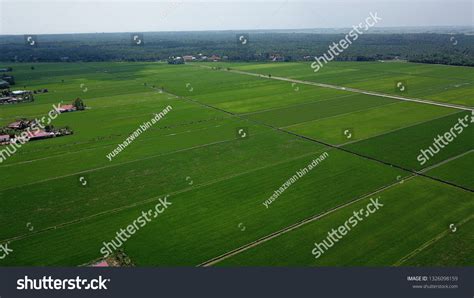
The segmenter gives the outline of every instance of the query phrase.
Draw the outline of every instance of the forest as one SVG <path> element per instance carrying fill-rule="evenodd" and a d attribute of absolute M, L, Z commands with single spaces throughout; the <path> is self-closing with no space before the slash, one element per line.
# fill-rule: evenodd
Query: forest
<path fill-rule="evenodd" d="M 133 61 L 152 61 L 165 60 L 172 56 L 195 55 L 216 55 L 230 61 L 269 61 L 277 57 L 279 61 L 293 61 L 312 60 L 326 52 L 331 44 L 344 38 L 344 33 L 279 32 L 270 30 L 254 32 L 221 31 L 181 32 L 151 32 L 140 33 L 143 40 L 140 45 L 133 43 L 132 33 L 57 34 L 53 35 L 40 35 L 34 36 L 36 43 L 32 46 L 26 42 L 26 36 L 20 35 L 0 36 L 0 62 L 48 62 Z M 474 35 L 439 33 L 376 33 L 363 35 L 346 50 L 335 59 L 341 61 L 406 60 L 412 62 L 470 66 L 474 66 Z M 239 41 L 239 36 L 244 36 L 249 40 L 244 44 Z"/>

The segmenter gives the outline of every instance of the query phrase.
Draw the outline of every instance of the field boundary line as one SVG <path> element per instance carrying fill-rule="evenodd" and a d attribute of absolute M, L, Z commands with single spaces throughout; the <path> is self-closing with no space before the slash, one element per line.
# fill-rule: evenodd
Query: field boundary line
<path fill-rule="evenodd" d="M 350 206 L 358 202 L 373 196 L 378 193 L 393 187 L 402 183 L 401 181 L 396 181 L 394 183 L 380 187 L 373 191 L 360 197 L 353 199 L 310 217 L 297 222 L 291 225 L 269 234 L 249 243 L 248 243 L 230 251 L 199 264 L 197 267 L 207 267 L 212 266 L 224 260 L 270 240 L 287 233 L 292 231 L 302 226 L 312 222 L 320 219 L 346 207 Z M 403 179 L 403 181 L 409 180 L 417 176 L 415 175 L 410 175 Z"/>
<path fill-rule="evenodd" d="M 403 257 L 393 264 L 392 266 L 400 266 L 405 262 L 412 258 L 424 250 L 437 242 L 446 236 L 450 233 L 450 230 L 445 230 L 437 235 L 433 238 L 424 243 L 420 246 Z M 474 214 L 464 219 L 455 226 L 459 227 L 465 224 L 474 218 Z"/>
<path fill-rule="evenodd" d="M 382 187 L 370 193 L 342 204 L 298 222 L 249 243 L 216 257 L 197 265 L 197 267 L 205 267 L 212 266 L 224 260 L 270 240 L 284 234 L 292 231 L 304 225 L 320 219 L 337 211 L 360 201 L 368 198 L 380 192 L 384 191 L 418 176 L 412 173 L 408 176 L 403 178 L 404 179 Z M 422 172 L 427 171 L 433 167 L 446 163 L 446 161 L 443 161 L 438 164 L 426 169 L 422 170 Z M 464 153 L 450 159 L 453 160 L 465 155 L 473 150 Z M 465 222 L 463 222 L 457 225 L 459 226 Z M 474 218 L 474 215 L 470 216 Z M 446 231 L 442 233 L 448 233 Z"/>
<path fill-rule="evenodd" d="M 47 227 L 36 231 L 4 239 L 0 239 L 0 243 L 20 240 L 48 231 L 86 221 L 92 218 L 99 217 L 103 215 L 116 213 L 121 211 L 153 202 L 166 195 L 176 195 L 188 192 L 196 189 L 200 189 L 214 184 L 228 180 L 257 171 L 277 166 L 309 156 L 321 153 L 328 148 L 319 148 L 318 150 L 309 152 L 290 158 L 263 166 L 238 173 L 219 178 L 189 187 L 164 194 L 161 194 L 145 200 L 116 208 L 105 210 L 101 212 L 58 224 L 53 226 Z"/>
<path fill-rule="evenodd" d="M 120 163 L 113 164 L 105 166 L 89 169 L 82 171 L 77 172 L 64 175 L 36 181 L 29 183 L 11 187 L 3 189 L 0 189 L 0 192 L 13 189 L 20 188 L 41 183 L 59 179 L 73 176 L 81 174 L 93 172 L 98 171 L 104 169 L 110 168 L 141 161 L 169 155 L 177 153 L 196 149 L 204 147 L 211 146 L 223 143 L 230 142 L 237 140 L 236 137 L 232 139 L 228 139 L 204 144 L 190 147 L 168 152 L 158 154 Z M 264 131 L 260 133 L 265 133 Z"/>
<path fill-rule="evenodd" d="M 355 143 L 374 138 L 388 134 L 401 130 L 419 125 L 432 121 L 444 118 L 445 117 L 454 115 L 460 113 L 459 111 L 455 111 L 455 112 L 449 114 L 441 115 L 441 116 L 417 122 L 401 127 L 386 131 L 383 132 L 363 139 L 357 140 L 352 141 L 340 144 L 337 145 L 339 146 L 344 146 Z"/>
<path fill-rule="evenodd" d="M 67 150 L 62 152 L 59 152 L 53 155 L 48 156 L 29 160 L 25 160 L 3 165 L 0 165 L 0 169 L 3 168 L 29 163 L 55 158 L 59 156 L 63 156 L 85 151 L 95 150 L 103 148 L 110 147 L 115 148 L 116 143 L 109 144 L 104 144 L 74 151 Z M 173 134 L 169 134 L 157 135 L 160 137 L 165 137 L 169 136 L 195 132 L 206 130 L 213 128 L 216 125 L 209 125 L 204 127 L 192 130 L 185 131 L 179 132 Z M 91 140 L 93 141 L 78 142 L 71 145 L 63 146 L 65 147 L 69 147 L 69 149 L 74 149 L 74 146 L 85 145 L 96 143 L 102 140 Z M 21 154 L 30 154 L 39 152 L 43 152 L 51 147 L 47 147 L 42 150 L 38 150 L 18 153 Z M 128 136 L 130 134 L 115 134 L 111 137 L 119 137 L 123 138 Z M 147 140 L 157 137 L 155 136 L 152 137 L 148 136 L 144 136 L 139 139 L 142 140 Z M 161 128 L 150 128 L 150 131 L 156 131 Z M 226 118 L 218 119 L 220 121 L 224 121 L 231 118 L 231 117 Z"/>
<path fill-rule="evenodd" d="M 394 95 L 373 91 L 368 91 L 354 88 L 322 83 L 301 80 L 275 76 L 268 77 L 268 75 L 243 71 L 232 69 L 228 70 L 224 69 L 220 71 L 226 71 L 240 74 L 253 76 L 257 77 L 296 83 L 316 86 L 326 88 L 337 89 L 335 90 L 345 91 L 375 96 L 389 98 L 404 101 L 414 102 L 433 105 L 450 108 L 461 110 L 466 110 L 471 111 L 474 109 L 461 105 L 438 102 L 422 99 L 417 98 L 405 97 Z"/>
<path fill-rule="evenodd" d="M 323 102 L 345 98 L 350 97 L 357 96 L 357 94 L 349 94 L 345 95 L 339 96 L 328 98 L 320 100 L 315 100 L 308 102 L 290 105 L 286 106 L 270 108 L 251 112 L 245 113 L 240 113 L 239 115 L 245 116 L 263 113 L 276 110 L 283 110 L 289 108 L 313 104 L 321 102 Z"/>
<path fill-rule="evenodd" d="M 474 151 L 474 149 L 470 149 L 470 150 L 456 156 L 451 157 L 436 164 L 430 166 L 420 171 L 421 172 L 427 172 L 438 167 L 450 162 L 457 159 L 469 154 Z"/>
<path fill-rule="evenodd" d="M 355 113 L 360 112 L 367 111 L 381 107 L 389 106 L 390 105 L 401 104 L 401 102 L 398 101 L 380 105 L 367 108 L 363 108 L 359 110 L 355 110 L 348 112 L 335 115 L 327 117 L 305 121 L 289 125 L 280 127 L 281 128 L 288 128 L 306 124 L 310 122 L 317 122 L 323 120 L 334 118 L 341 116 L 346 116 Z"/>
<path fill-rule="evenodd" d="M 360 153 L 352 151 L 343 147 L 336 145 L 331 144 L 327 142 L 319 140 L 290 131 L 283 129 L 273 125 L 237 114 L 212 105 L 201 102 L 192 98 L 185 97 L 180 95 L 179 98 L 213 109 L 223 112 L 236 117 L 236 118 L 243 119 L 256 124 L 270 128 L 274 130 L 282 132 L 296 137 L 323 145 L 331 148 L 335 148 L 344 152 L 369 160 L 402 170 L 407 172 L 427 178 L 442 183 L 465 190 L 465 191 L 474 192 L 474 190 L 457 184 L 424 174 L 422 172 L 407 168 L 403 166 L 399 165 Z M 448 114 L 443 117 L 449 116 Z"/>

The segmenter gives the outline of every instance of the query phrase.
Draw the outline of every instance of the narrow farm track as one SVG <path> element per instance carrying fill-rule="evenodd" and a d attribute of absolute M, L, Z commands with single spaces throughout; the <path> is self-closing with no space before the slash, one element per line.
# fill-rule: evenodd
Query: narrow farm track
<path fill-rule="evenodd" d="M 394 129 L 385 131 L 385 132 L 371 136 L 368 138 L 367 139 L 378 137 L 392 133 L 398 131 L 408 128 L 416 126 L 428 122 L 426 121 L 418 121 L 420 122 L 413 123 L 409 125 L 404 126 Z M 436 118 L 432 118 L 429 120 L 427 121 L 431 121 L 444 118 L 445 117 L 453 115 L 460 112 L 457 111 L 455 112 L 437 117 Z M 361 139 L 363 140 L 356 140 L 340 144 L 338 145 L 340 146 L 344 146 L 355 143 L 359 142 L 366 139 Z"/>
<path fill-rule="evenodd" d="M 348 207 L 360 201 L 371 197 L 381 192 L 391 188 L 417 176 L 415 175 L 411 175 L 396 182 L 378 189 L 373 192 L 347 202 L 327 211 L 313 216 L 289 226 L 285 228 L 270 234 L 252 242 L 202 263 L 197 266 L 200 267 L 207 267 L 212 266 L 222 261 L 259 245 L 277 237 L 292 231 L 304 225 L 320 219 L 346 207 Z M 406 256 L 400 259 L 394 266 L 401 265 L 403 262 L 412 257 L 424 249 L 445 236 L 449 232 L 444 231 L 418 248 L 416 249 Z M 423 170 L 420 172 L 425 172 L 442 165 L 448 161 L 444 161 Z M 471 150 L 467 152 L 449 159 L 449 161 L 459 158 L 473 151 Z M 474 215 L 460 222 L 457 226 L 461 225 L 472 219 Z"/>
<path fill-rule="evenodd" d="M 42 183 L 52 181 L 63 178 L 70 177 L 81 174 L 89 173 L 109 168 L 118 167 L 123 165 L 142 161 L 164 156 L 170 155 L 175 153 L 193 150 L 198 148 L 202 148 L 218 144 L 230 142 L 235 141 L 235 138 L 233 138 L 204 144 L 190 147 L 169 152 L 152 155 L 145 157 L 124 162 L 111 164 L 106 166 L 103 166 L 81 171 L 76 172 L 60 176 L 52 177 L 47 179 L 39 180 L 34 182 L 22 184 L 21 186 L 16 186 L 5 188 L 0 190 L 1 191 L 11 190 Z"/>
<path fill-rule="evenodd" d="M 270 240 L 277 237 L 292 231 L 302 226 L 312 222 L 318 220 L 339 210 L 352 205 L 360 201 L 375 195 L 378 193 L 388 189 L 397 185 L 404 182 L 398 181 L 396 182 L 378 189 L 373 192 L 360 197 L 335 207 L 325 212 L 315 215 L 270 234 L 245 245 L 226 253 L 209 260 L 198 265 L 198 267 L 207 267 L 212 266 L 224 260 L 241 253 L 252 248 Z M 412 175 L 401 181 L 406 181 L 416 176 Z"/>
<path fill-rule="evenodd" d="M 215 179 L 206 182 L 182 189 L 167 193 L 164 193 L 154 197 L 131 204 L 118 207 L 80 218 L 58 224 L 54 226 L 47 227 L 33 232 L 4 239 L 0 239 L 0 243 L 11 242 L 27 238 L 38 234 L 79 223 L 98 217 L 115 213 L 125 210 L 157 201 L 167 195 L 177 195 L 205 187 L 251 173 L 276 166 L 305 157 L 319 154 L 323 152 L 324 148 L 315 151 L 309 152 L 301 155 L 263 166 Z"/>
<path fill-rule="evenodd" d="M 408 172 L 412 174 L 417 175 L 446 184 L 452 186 L 456 187 L 465 191 L 474 192 L 472 189 L 447 181 L 438 178 L 423 174 L 423 171 L 418 171 L 411 169 L 379 159 L 349 150 L 339 145 L 335 145 L 319 140 L 286 130 L 263 122 L 248 118 L 243 115 L 237 114 L 193 99 L 185 97 L 178 97 L 186 100 L 219 111 L 223 112 L 241 119 L 246 120 L 255 124 L 268 127 L 274 130 L 282 132 L 303 139 L 313 142 L 351 154 L 369 160 L 402 170 Z"/>
<path fill-rule="evenodd" d="M 351 92 L 368 95 L 381 97 L 394 99 L 403 101 L 414 102 L 425 104 L 433 105 L 462 110 L 472 111 L 474 109 L 472 108 L 460 105 L 445 103 L 437 102 L 429 100 L 414 98 L 405 97 L 396 95 L 391 95 L 383 93 L 373 91 L 369 91 L 353 88 L 321 83 L 300 80 L 282 77 L 274 76 L 269 77 L 269 76 L 261 74 L 243 71 L 231 69 L 229 70 L 223 70 L 229 72 L 258 77 L 265 78 L 282 81 L 285 81 L 293 83 L 309 85 L 316 86 L 324 88 L 329 88 L 338 90 Z M 200 66 L 201 67 L 211 68 L 212 67 Z"/>
<path fill-rule="evenodd" d="M 418 254 L 422 251 L 431 246 L 446 236 L 450 233 L 453 233 L 449 230 L 445 230 L 431 239 L 426 242 L 419 247 L 414 250 L 393 264 L 393 266 L 400 266 L 404 263 Z M 474 219 L 474 215 L 471 215 L 455 225 L 458 228 L 465 224 L 471 220 Z"/>
<path fill-rule="evenodd" d="M 424 174 L 429 170 L 472 152 L 471 150 L 455 157 L 452 157 L 433 166 L 419 171 L 404 168 L 394 164 L 342 148 L 342 145 L 333 145 L 295 133 L 286 130 L 281 127 L 276 127 L 263 122 L 255 121 L 246 117 L 246 116 L 254 113 L 242 114 L 234 113 L 196 100 L 169 93 L 167 93 L 174 96 L 179 100 L 184 100 L 189 101 L 207 108 L 213 109 L 231 116 L 228 118 L 237 121 L 243 120 L 249 122 L 297 137 L 312 142 L 327 146 L 326 150 L 339 150 L 392 167 L 404 170 L 408 174 L 400 180 L 398 179 L 392 183 L 381 186 L 373 191 L 373 189 L 367 190 L 368 193 L 361 196 L 352 197 L 350 201 L 331 208 L 305 219 L 298 218 L 296 223 L 287 222 L 290 225 L 263 237 L 246 244 L 238 248 L 234 249 L 200 264 L 197 266 L 211 266 L 240 253 L 286 233 L 294 230 L 308 223 L 313 222 L 344 208 L 349 208 L 354 204 L 400 184 L 417 176 L 421 176 L 468 191 L 473 192 L 473 190 Z M 53 226 L 45 225 L 46 227 L 33 233 L 29 233 L 8 239 L 7 240 L 15 241 L 49 231 L 81 223 L 100 216 L 100 217 L 119 212 L 123 210 L 154 202 L 166 194 L 162 194 L 142 201 L 127 205 L 119 206 L 115 205 L 112 209 L 107 210 L 58 224 Z M 215 183 L 249 173 L 304 156 L 309 155 L 314 153 L 307 153 L 281 162 L 266 164 L 260 167 L 237 173 L 231 173 L 227 176 L 214 179 L 201 184 L 197 184 L 192 187 L 188 187 L 170 192 L 170 196 L 194 190 L 196 188 L 206 187 Z M 228 139 L 210 143 L 159 154 L 122 163 L 117 165 L 130 163 L 179 152 L 212 145 L 222 143 L 234 141 L 235 139 Z M 99 167 L 64 176 L 51 178 L 46 180 L 33 183 L 33 184 L 103 169 L 111 166 L 107 165 L 104 167 Z M 317 83 L 280 78 L 275 79 L 297 83 L 305 82 L 309 85 L 314 85 L 318 86 Z M 472 110 L 465 107 L 454 107 L 448 104 L 448 108 L 453 108 L 457 110 Z M 366 93 L 353 91 L 342 97 L 357 96 L 357 93 Z M 351 91 L 346 88 L 335 85 L 345 91 Z M 436 105 L 441 105 L 446 107 L 446 105 L 432 102 Z M 295 106 L 309 104 L 311 103 L 296 104 Z M 432 104 L 428 102 L 421 100 L 425 104 Z M 391 97 L 386 94 L 381 97 Z M 254 133 L 254 135 L 260 134 L 265 132 Z M 241 75 L 248 75 L 252 73 L 245 73 Z M 368 95 L 381 96 L 375 94 Z M 398 100 L 396 103 L 402 104 Z M 33 161 L 24 161 L 27 163 Z M 198 262 L 203 261 L 202 258 Z"/>

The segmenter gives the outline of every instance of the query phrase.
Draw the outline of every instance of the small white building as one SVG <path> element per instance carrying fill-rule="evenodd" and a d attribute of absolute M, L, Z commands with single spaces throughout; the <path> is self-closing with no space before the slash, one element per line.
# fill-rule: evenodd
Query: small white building
<path fill-rule="evenodd" d="M 17 90 L 10 92 L 13 94 L 11 95 L 18 96 L 27 94 L 31 94 L 33 92 L 26 90 Z"/>

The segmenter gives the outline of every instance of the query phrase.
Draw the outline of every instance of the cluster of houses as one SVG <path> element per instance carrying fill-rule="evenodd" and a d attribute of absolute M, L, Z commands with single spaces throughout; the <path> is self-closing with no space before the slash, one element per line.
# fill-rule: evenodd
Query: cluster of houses
<path fill-rule="evenodd" d="M 4 127 L 0 127 L 0 145 L 18 144 L 16 142 L 23 142 L 74 134 L 68 127 L 60 128 L 54 128 L 48 121 L 48 125 L 43 125 L 37 120 L 20 119 L 11 123 Z M 43 93 L 47 93 L 49 89 L 27 90 L 10 90 L 10 86 L 14 84 L 13 76 L 4 74 L 14 70 L 9 66 L 8 68 L 0 68 L 0 104 L 10 104 L 24 102 L 31 102 L 35 100 L 33 94 Z M 58 113 L 63 113 L 84 110 L 86 107 L 82 99 L 76 98 L 71 104 L 61 105 L 56 109 Z"/>
<path fill-rule="evenodd" d="M 0 68 L 0 74 L 1 72 L 0 81 L 0 90 L 10 88 L 10 86 L 15 84 L 15 81 L 13 76 L 6 73 L 8 73 L 14 70 L 10 67 L 6 67 L 8 68 Z"/>
<path fill-rule="evenodd" d="M 9 104 L 25 102 L 30 102 L 34 101 L 33 91 L 27 90 L 18 90 L 10 91 L 9 89 L 5 89 L 5 90 L 0 91 L 0 104 Z"/>
<path fill-rule="evenodd" d="M 0 129 L 0 145 L 5 145 L 12 144 L 17 142 L 17 138 L 25 131 L 28 137 L 26 141 L 31 141 L 74 134 L 73 131 L 68 128 L 68 127 L 57 129 L 50 125 L 43 128 L 39 124 L 36 120 L 21 119 L 11 123 L 7 126 Z"/>
<path fill-rule="evenodd" d="M 172 56 L 168 58 L 168 64 L 183 64 L 187 62 L 218 62 L 223 60 L 227 60 L 230 58 L 227 56 L 222 56 L 216 55 L 208 56 L 201 54 L 195 56 L 191 55 L 177 56 Z M 274 62 L 282 62 L 289 61 L 290 58 L 284 56 L 280 54 L 266 54 L 264 59 Z M 315 58 L 308 56 L 305 56 L 303 59 L 309 61 Z"/>
<path fill-rule="evenodd" d="M 285 61 L 285 57 L 279 54 L 274 54 L 270 55 L 269 59 L 273 62 L 283 62 Z"/>
<path fill-rule="evenodd" d="M 173 56 L 169 57 L 168 62 L 170 64 L 183 64 L 186 62 L 209 61 L 212 62 L 218 62 L 222 60 L 227 60 L 229 56 L 223 56 L 221 57 L 218 55 L 207 56 L 202 54 L 197 55 L 199 56 L 188 55 L 180 56 Z"/>
<path fill-rule="evenodd" d="M 46 88 L 31 91 L 29 90 L 15 90 L 11 91 L 10 89 L 12 85 L 15 85 L 15 81 L 13 76 L 5 73 L 8 73 L 14 70 L 10 67 L 5 68 L 0 68 L 0 104 L 8 104 L 24 102 L 31 102 L 35 100 L 33 94 L 47 93 L 49 89 L 44 89 Z"/>
<path fill-rule="evenodd" d="M 25 132 L 26 132 L 28 141 L 44 139 L 61 136 L 72 135 L 74 132 L 67 127 L 57 129 L 50 125 L 42 125 L 36 120 L 20 119 L 7 125 L 6 127 L 0 128 L 0 145 L 6 145 L 16 143 L 19 136 Z M 72 104 L 61 105 L 56 109 L 60 113 L 64 113 L 84 110 L 86 107 L 82 99 L 76 98 Z"/>

